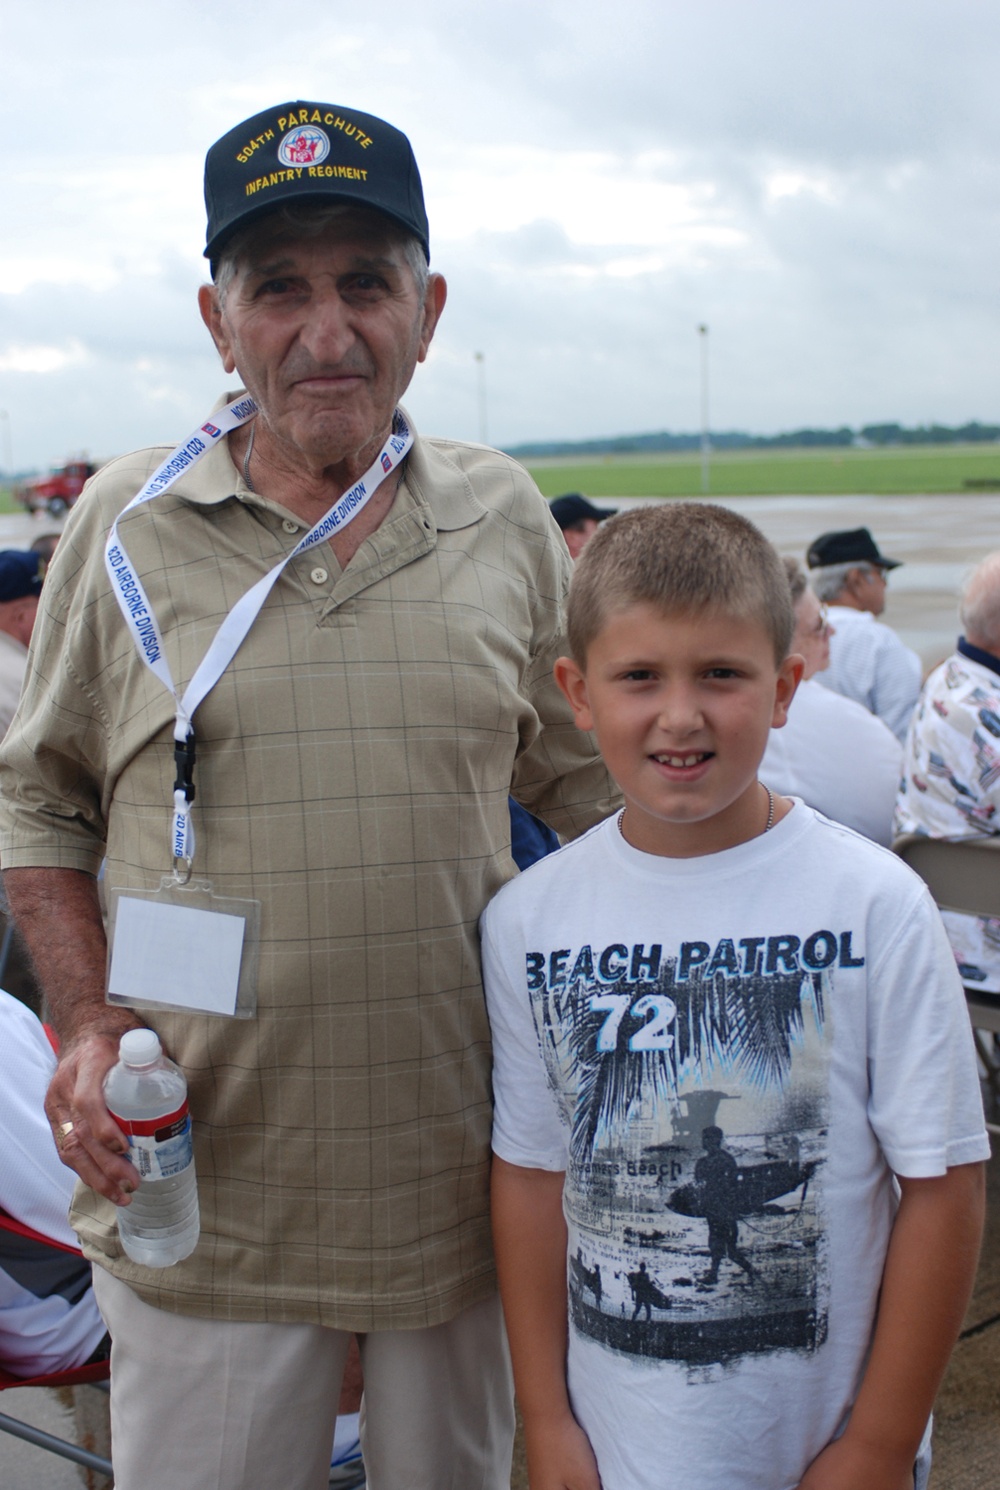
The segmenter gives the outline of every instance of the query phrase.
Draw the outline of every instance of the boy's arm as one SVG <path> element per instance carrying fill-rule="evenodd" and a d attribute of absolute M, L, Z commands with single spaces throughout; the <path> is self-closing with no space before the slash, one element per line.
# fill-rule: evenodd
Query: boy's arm
<path fill-rule="evenodd" d="M 531 1490 L 600 1490 L 600 1479 L 590 1443 L 571 1412 L 566 1383 L 566 1359 L 568 1326 L 566 1271 L 567 1236 L 562 1207 L 564 1173 L 518 1167 L 494 1155 L 492 1167 L 492 1220 L 499 1281 L 513 1365 L 516 1390 L 523 1420 Z"/>
<path fill-rule="evenodd" d="M 870 1358 L 846 1431 L 817 1457 L 801 1481 L 799 1490 L 912 1490 L 914 1460 L 970 1296 L 976 1270 L 985 1209 L 984 1165 L 970 1164 L 950 1168 L 942 1177 L 899 1180 L 902 1196 L 889 1243 Z"/>

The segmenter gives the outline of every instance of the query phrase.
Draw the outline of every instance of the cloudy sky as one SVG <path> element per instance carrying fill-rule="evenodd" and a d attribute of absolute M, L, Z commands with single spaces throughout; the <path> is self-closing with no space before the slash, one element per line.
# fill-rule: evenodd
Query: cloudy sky
<path fill-rule="evenodd" d="M 266 105 L 299 98 L 336 102 L 387 117 L 411 136 L 424 177 L 434 261 L 452 292 L 429 360 L 405 400 L 422 430 L 475 439 L 482 433 L 475 353 L 484 354 L 488 440 L 497 444 L 699 426 L 699 323 L 709 324 L 712 426 L 768 432 L 810 424 L 1000 420 L 1000 8 L 990 0 L 506 0 L 371 0 L 367 5 L 331 0 L 296 7 L 287 0 L 176 0 L 156 6 L 129 0 L 40 0 L 4 6 L 0 29 L 0 467 L 41 467 L 82 450 L 103 458 L 140 444 L 179 439 L 205 415 L 224 383 L 194 303 L 204 272 L 201 167 L 209 143 Z"/>

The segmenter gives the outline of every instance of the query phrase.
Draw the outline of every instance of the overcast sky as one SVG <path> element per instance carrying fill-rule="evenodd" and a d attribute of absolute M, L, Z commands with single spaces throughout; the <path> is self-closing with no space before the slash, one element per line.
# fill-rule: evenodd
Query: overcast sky
<path fill-rule="evenodd" d="M 4 6 L 0 30 L 0 468 L 44 466 L 84 449 L 99 457 L 187 435 L 226 384 L 194 303 L 205 272 L 201 169 L 206 148 L 236 123 L 269 105 L 300 98 L 352 106 L 387 118 L 410 135 L 422 170 L 435 268 L 447 275 L 451 296 L 427 364 L 419 370 L 405 401 L 422 431 L 479 439 L 476 352 L 485 357 L 488 438 L 493 444 L 699 427 L 699 323 L 709 324 L 711 425 L 762 432 L 839 423 L 1000 420 L 1000 7 L 991 0 L 616 0 L 422 0 L 292 5 L 286 0 L 172 0 L 168 6 L 125 0 L 37 0 Z"/>

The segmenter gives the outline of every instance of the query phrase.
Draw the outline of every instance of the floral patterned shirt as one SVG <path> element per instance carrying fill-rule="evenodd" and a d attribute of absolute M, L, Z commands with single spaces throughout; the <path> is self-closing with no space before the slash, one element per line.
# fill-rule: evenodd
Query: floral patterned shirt
<path fill-rule="evenodd" d="M 895 814 L 895 832 L 920 832 L 936 838 L 956 840 L 1000 833 L 1000 659 L 960 638 L 956 652 L 928 676 L 905 742 L 902 779 Z M 942 913 L 964 981 L 982 991 L 1000 993 L 1000 919 L 947 912 Z"/>

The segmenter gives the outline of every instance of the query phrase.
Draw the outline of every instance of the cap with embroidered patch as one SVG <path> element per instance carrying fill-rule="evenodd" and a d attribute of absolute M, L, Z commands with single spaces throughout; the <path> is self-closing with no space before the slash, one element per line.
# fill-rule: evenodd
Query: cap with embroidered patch
<path fill-rule="evenodd" d="M 418 238 L 429 261 L 428 226 L 419 172 L 408 137 L 383 120 L 359 111 L 327 104 L 301 101 L 274 106 L 237 125 L 211 147 L 206 158 L 204 189 L 208 221 L 205 256 L 214 261 L 235 230 L 281 206 L 298 203 L 346 201 L 384 213 Z"/>

